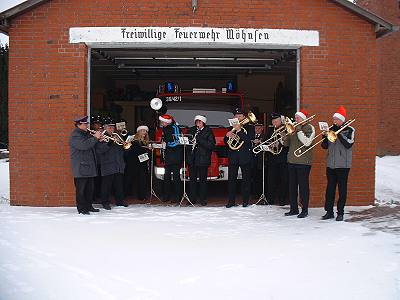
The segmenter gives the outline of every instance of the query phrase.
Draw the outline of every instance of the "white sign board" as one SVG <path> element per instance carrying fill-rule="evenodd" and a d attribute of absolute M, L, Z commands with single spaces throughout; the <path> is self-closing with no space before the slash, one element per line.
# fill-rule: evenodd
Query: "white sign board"
<path fill-rule="evenodd" d="M 159 46 L 170 47 L 174 45 L 186 46 L 190 47 L 202 45 L 210 47 L 215 46 L 230 47 L 234 46 L 245 47 L 265 47 L 296 48 L 303 46 L 319 46 L 319 32 L 314 30 L 264 29 L 266 28 L 223 28 L 201 27 L 76 27 L 70 28 L 69 37 L 70 43 L 84 43 L 98 47 L 119 47 L 123 46 L 130 47 L 148 47 L 155 44 Z"/>

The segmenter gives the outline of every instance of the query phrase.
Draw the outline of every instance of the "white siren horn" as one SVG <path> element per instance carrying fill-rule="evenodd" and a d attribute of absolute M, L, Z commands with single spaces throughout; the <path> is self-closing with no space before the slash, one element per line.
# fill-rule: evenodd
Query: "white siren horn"
<path fill-rule="evenodd" d="M 160 110 L 163 104 L 161 99 L 159 98 L 153 98 L 150 102 L 150 107 L 154 110 L 156 111 Z"/>

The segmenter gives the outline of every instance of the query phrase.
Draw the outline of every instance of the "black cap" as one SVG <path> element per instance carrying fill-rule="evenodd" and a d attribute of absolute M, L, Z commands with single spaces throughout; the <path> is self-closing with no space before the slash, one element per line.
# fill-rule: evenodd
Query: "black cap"
<path fill-rule="evenodd" d="M 280 114 L 273 112 L 270 114 L 271 119 L 278 119 L 279 118 L 280 119 L 281 118 L 281 114 Z"/>
<path fill-rule="evenodd" d="M 243 110 L 240 108 L 238 107 L 234 109 L 233 112 L 234 115 L 239 114 L 244 114 Z"/>
<path fill-rule="evenodd" d="M 85 117 L 81 117 L 74 120 L 75 123 L 86 124 L 88 123 L 88 116 L 83 116 Z"/>
<path fill-rule="evenodd" d="M 95 115 L 97 116 L 92 116 L 90 117 L 92 125 L 94 123 L 98 123 L 102 124 L 103 122 L 102 117 L 99 115 Z"/>
<path fill-rule="evenodd" d="M 106 117 L 104 120 L 104 125 L 114 125 L 115 127 L 115 122 L 113 118 L 111 117 Z"/>

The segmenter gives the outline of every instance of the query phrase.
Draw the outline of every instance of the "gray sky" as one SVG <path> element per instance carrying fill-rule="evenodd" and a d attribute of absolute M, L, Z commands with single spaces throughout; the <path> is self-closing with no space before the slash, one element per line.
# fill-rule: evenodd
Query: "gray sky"
<path fill-rule="evenodd" d="M 0 3 L 0 12 L 2 12 L 10 8 L 23 2 L 25 1 L 21 0 L 1 0 Z M 3 44 L 8 43 L 8 38 L 6 35 L 0 34 L 0 43 Z"/>

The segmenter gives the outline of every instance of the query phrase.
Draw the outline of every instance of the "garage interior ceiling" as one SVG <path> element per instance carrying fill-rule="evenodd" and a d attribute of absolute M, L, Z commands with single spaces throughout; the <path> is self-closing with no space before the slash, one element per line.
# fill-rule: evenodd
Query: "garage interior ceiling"
<path fill-rule="evenodd" d="M 97 75 L 102 75 L 115 78 L 139 77 L 143 78 L 178 77 L 187 77 L 195 71 L 197 77 L 201 76 L 210 77 L 228 77 L 239 74 L 267 73 L 280 74 L 290 72 L 296 70 L 296 50 L 234 50 L 220 49 L 206 50 L 170 49 L 166 50 L 162 49 L 93 49 L 91 54 L 92 58 L 91 67 L 93 72 Z"/>

